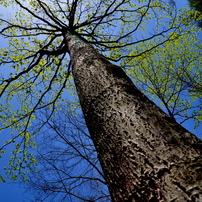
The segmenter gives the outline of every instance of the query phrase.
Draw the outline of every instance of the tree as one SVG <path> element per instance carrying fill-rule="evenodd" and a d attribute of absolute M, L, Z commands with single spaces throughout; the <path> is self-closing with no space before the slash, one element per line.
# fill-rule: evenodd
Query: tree
<path fill-rule="evenodd" d="M 200 31 L 198 28 L 191 23 L 188 23 L 184 30 L 182 28 L 180 36 L 177 34 L 178 39 L 173 41 L 169 41 L 165 43 L 160 47 L 157 48 L 134 59 L 126 59 L 122 64 L 126 69 L 127 72 L 139 88 L 155 101 L 159 103 L 167 113 L 171 117 L 181 124 L 191 119 L 195 119 L 195 126 L 197 126 L 201 123 L 202 117 L 201 111 L 202 102 L 201 98 L 202 94 L 201 88 L 202 72 L 201 65 L 202 61 L 201 59 L 202 43 L 196 38 Z M 157 44 L 159 40 L 156 40 L 149 43 Z"/>
<path fill-rule="evenodd" d="M 202 22 L 201 18 L 202 12 L 202 4 L 201 0 L 188 0 L 190 7 L 194 9 L 196 12 L 194 14 L 195 20 L 198 20 L 198 26 L 201 27 L 202 27 Z"/>
<path fill-rule="evenodd" d="M 166 42 L 173 39 L 174 35 L 180 30 L 183 20 L 176 24 L 172 6 L 162 1 L 140 1 L 138 6 L 126 0 L 118 1 L 98 1 L 92 2 L 75 0 L 63 6 L 64 2 L 54 1 L 47 3 L 39 0 L 31 1 L 29 7 L 18 0 L 13 1 L 29 14 L 23 22 L 24 11 L 16 14 L 20 17 L 19 22 L 13 22 L 4 19 L 0 20 L 8 25 L 2 29 L 1 34 L 10 38 L 10 50 L 5 48 L 1 55 L 2 64 L 12 63 L 17 72 L 14 76 L 2 79 L 1 93 L 8 102 L 18 92 L 24 92 L 19 95 L 24 99 L 21 108 L 17 110 L 12 119 L 8 120 L 6 116 L 7 110 L 2 116 L 8 123 L 5 127 L 15 126 L 20 129 L 23 125 L 25 129 L 18 134 L 23 138 L 25 150 L 30 145 L 28 129 L 32 119 L 37 110 L 49 107 L 51 116 L 56 103 L 66 85 L 69 71 L 61 75 L 64 71 L 62 64 L 67 53 L 69 53 L 73 76 L 80 102 L 87 126 L 96 149 L 104 174 L 113 201 L 201 201 L 201 177 L 198 171 L 201 169 L 201 141 L 178 124 L 173 119 L 167 115 L 135 87 L 133 83 L 120 67 L 111 63 L 92 46 L 93 43 L 99 51 L 113 51 L 112 59 L 118 61 L 126 57 L 134 58 L 154 49 Z M 158 37 L 159 41 L 157 45 L 148 46 L 140 52 L 129 55 L 128 51 L 136 44 L 144 43 Z M 147 33 L 143 36 L 135 36 L 137 30 L 144 31 L 146 22 L 155 20 L 157 28 L 151 35 Z M 166 19 L 170 19 L 167 23 L 167 27 L 160 24 Z M 118 23 L 117 33 L 111 28 Z M 117 50 L 121 48 L 125 54 L 120 55 Z M 32 46 L 25 41 L 25 37 L 29 38 Z M 13 153 L 19 153 L 19 144 Z M 37 89 L 42 94 L 33 94 Z M 56 92 L 51 89 L 56 85 Z M 62 86 L 57 91 L 57 85 Z M 45 94 L 49 102 L 45 101 Z M 26 153 L 23 153 L 25 162 Z M 29 97 L 30 101 L 24 102 Z M 8 56 L 9 52 L 13 54 Z"/>
<path fill-rule="evenodd" d="M 28 176 L 28 183 L 20 180 L 20 184 L 24 186 L 28 191 L 32 190 L 34 194 L 35 200 L 33 201 L 110 201 L 110 198 L 108 190 L 99 162 L 97 158 L 97 154 L 87 130 L 84 119 L 79 115 L 75 115 L 75 111 L 73 111 L 70 106 L 60 106 L 62 110 L 54 115 L 47 122 L 44 118 L 37 120 L 46 123 L 46 127 L 42 130 L 43 135 L 37 138 L 39 143 L 35 157 L 38 162 L 38 167 L 37 172 L 31 172 Z M 48 117 L 50 113 L 46 112 L 43 117 Z M 33 126 L 35 129 L 37 126 Z"/>
<path fill-rule="evenodd" d="M 202 8 L 201 1 L 199 0 L 188 0 L 191 7 L 195 8 L 195 9 L 201 13 L 202 13 Z"/>

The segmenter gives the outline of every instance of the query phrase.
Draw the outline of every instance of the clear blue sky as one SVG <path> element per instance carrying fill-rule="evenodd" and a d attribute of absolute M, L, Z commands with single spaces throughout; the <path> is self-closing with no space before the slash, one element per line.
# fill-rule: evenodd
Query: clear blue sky
<path fill-rule="evenodd" d="M 6 182 L 8 183 L 0 183 L 0 202 L 20 202 L 29 201 L 27 197 L 30 197 L 31 195 L 32 194 L 23 189 L 19 187 L 19 185 Z M 178 8 L 187 5 L 187 1 L 177 0 L 176 1 Z M 186 128 L 190 129 L 191 131 L 193 125 L 191 121 L 186 123 Z M 5 166 L 4 165 L 5 163 L 5 159 L 0 159 L 0 167 Z M 202 133 L 201 131 L 202 127 L 199 127 L 195 133 L 195 134 L 199 134 L 198 135 Z M 2 47 L 5 42 L 0 37 L 0 46 Z M 0 168 L 0 172 L 2 172 L 4 171 Z M 2 141 L 2 137 L 0 140 L 0 144 Z M 7 155 L 8 158 L 9 154 L 9 152 Z M 201 136 L 200 138 L 202 138 Z"/>

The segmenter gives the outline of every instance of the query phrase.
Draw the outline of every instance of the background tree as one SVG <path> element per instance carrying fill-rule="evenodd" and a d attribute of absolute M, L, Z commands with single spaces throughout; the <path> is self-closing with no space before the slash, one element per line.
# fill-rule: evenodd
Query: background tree
<path fill-rule="evenodd" d="M 191 7 L 195 8 L 197 10 L 202 13 L 202 8 L 201 1 L 199 0 L 188 0 Z"/>
<path fill-rule="evenodd" d="M 195 126 L 197 126 L 201 123 L 202 117 L 201 111 L 202 102 L 201 98 L 202 94 L 201 88 L 202 86 L 201 79 L 202 72 L 201 65 L 202 43 L 196 38 L 200 32 L 200 29 L 196 28 L 193 24 L 189 22 L 181 33 L 176 35 L 177 39 L 164 43 L 163 45 L 134 59 L 128 59 L 121 64 L 126 68 L 127 72 L 140 89 L 156 102 L 160 103 L 160 105 L 167 113 L 171 117 L 181 124 L 190 119 L 195 119 Z M 157 44 L 159 40 L 156 40 L 149 43 Z M 141 48 L 142 46 L 136 48 Z"/>
<path fill-rule="evenodd" d="M 20 184 L 24 186 L 28 191 L 32 190 L 35 198 L 34 201 L 110 201 L 109 192 L 99 162 L 97 158 L 97 154 L 87 130 L 84 119 L 69 107 L 65 106 L 59 106 L 63 109 L 46 121 L 45 117 L 50 116 L 48 111 L 44 114 L 43 118 L 38 120 L 46 124 L 46 127 L 42 130 L 43 135 L 37 138 L 38 148 L 35 157 L 38 162 L 38 172 L 31 172 L 28 176 L 28 182 L 20 181 Z M 35 129 L 37 126 L 33 126 Z"/>
<path fill-rule="evenodd" d="M 190 7 L 196 11 L 193 15 L 196 21 L 198 21 L 198 26 L 201 27 L 202 27 L 202 21 L 201 17 L 202 13 L 202 1 L 200 0 L 188 0 Z"/>
<path fill-rule="evenodd" d="M 1 32 L 4 36 L 11 37 L 10 44 L 12 48 L 5 51 L 2 55 L 2 63 L 14 63 L 13 67 L 17 71 L 15 75 L 9 78 L 2 78 L 2 93 L 7 101 L 18 92 L 28 89 L 27 94 L 19 94 L 22 107 L 14 113 L 13 119 L 8 121 L 5 111 L 2 116 L 8 123 L 5 127 L 15 126 L 20 129 L 24 126 L 24 130 L 18 134 L 24 139 L 24 152 L 30 144 L 30 135 L 28 129 L 35 112 L 43 108 L 52 106 L 51 116 L 58 99 L 67 83 L 68 72 L 60 77 L 60 73 L 64 72 L 61 65 L 66 53 L 70 55 L 74 78 L 87 125 L 99 156 L 113 201 L 130 201 L 141 200 L 145 201 L 170 200 L 187 200 L 200 198 L 199 192 L 194 188 L 189 195 L 186 189 L 187 181 L 179 176 L 181 171 L 186 177 L 191 174 L 186 172 L 190 167 L 193 178 L 188 184 L 200 190 L 200 179 L 195 171 L 201 163 L 198 157 L 201 155 L 198 149 L 200 141 L 173 121 L 141 93 L 133 84 L 120 67 L 113 65 L 97 52 L 90 43 L 96 45 L 100 51 L 121 49 L 127 53 L 119 57 L 118 53 L 110 58 L 117 61 L 123 58 L 138 56 L 153 49 L 171 39 L 181 26 L 182 22 L 175 24 L 175 16 L 172 12 L 173 8 L 161 1 L 140 2 L 139 7 L 129 1 L 114 1 L 106 2 L 98 1 L 92 3 L 83 1 L 67 2 L 66 8 L 58 1 L 48 4 L 42 1 L 31 1 L 29 7 L 19 1 L 13 1 L 31 15 L 26 16 L 26 21 L 22 21 L 24 13 L 20 12 L 20 23 L 1 19 L 8 25 Z M 128 49 L 136 44 L 145 42 L 158 37 L 159 43 L 132 55 L 128 55 Z M 145 21 L 155 19 L 157 28 L 152 34 L 145 34 L 144 38 L 136 36 L 137 30 L 144 31 Z M 119 31 L 115 35 L 109 28 L 119 22 L 123 22 L 123 26 L 118 27 Z M 170 20 L 166 27 L 161 27 L 162 19 L 168 16 Z M 34 46 L 30 47 L 23 37 L 29 37 Z M 61 85 L 57 94 L 51 89 L 56 85 Z M 22 162 L 28 162 L 23 151 L 23 159 L 18 163 L 22 168 Z M 18 143 L 14 154 L 21 153 Z M 39 95 L 33 96 L 36 89 L 43 92 Z M 12 57 L 6 57 L 12 50 Z M 100 28 L 104 28 L 104 33 L 100 33 Z M 15 34 L 20 40 L 13 38 Z M 42 39 L 35 36 L 43 35 Z M 92 10 L 92 16 L 88 15 Z M 46 101 L 45 95 L 50 101 Z M 20 49 L 22 55 L 18 54 Z M 18 157 L 15 155 L 14 160 Z"/>

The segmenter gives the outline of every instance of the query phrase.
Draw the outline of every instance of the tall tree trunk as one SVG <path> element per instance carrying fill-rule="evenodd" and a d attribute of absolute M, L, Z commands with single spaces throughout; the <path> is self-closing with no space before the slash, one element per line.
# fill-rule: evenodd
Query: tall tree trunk
<path fill-rule="evenodd" d="M 110 63 L 89 44 L 77 36 L 66 33 L 66 40 L 73 67 L 73 74 L 77 90 L 87 126 L 93 140 L 109 187 L 112 200 L 117 202 L 128 201 L 137 201 L 142 202 L 153 201 L 171 201 L 175 202 L 194 201 L 202 201 L 202 176 L 201 141 L 195 136 L 182 127 L 169 117 L 158 107 L 136 88 L 133 83 L 121 68 Z"/>

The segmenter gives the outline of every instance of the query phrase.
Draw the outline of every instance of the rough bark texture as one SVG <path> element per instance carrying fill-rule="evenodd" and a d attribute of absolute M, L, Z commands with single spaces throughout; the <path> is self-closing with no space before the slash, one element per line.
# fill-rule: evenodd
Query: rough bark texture
<path fill-rule="evenodd" d="M 67 44 L 72 62 L 74 79 L 82 108 L 88 128 L 93 140 L 109 187 L 112 200 L 117 202 L 128 201 L 138 201 L 142 202 L 153 201 L 171 201 L 175 202 L 196 201 L 202 201 L 202 176 L 201 141 L 170 118 L 159 108 L 134 86 L 132 82 L 121 68 L 112 64 L 96 51 L 93 46 L 82 40 L 78 37 L 67 33 L 66 38 Z"/>

